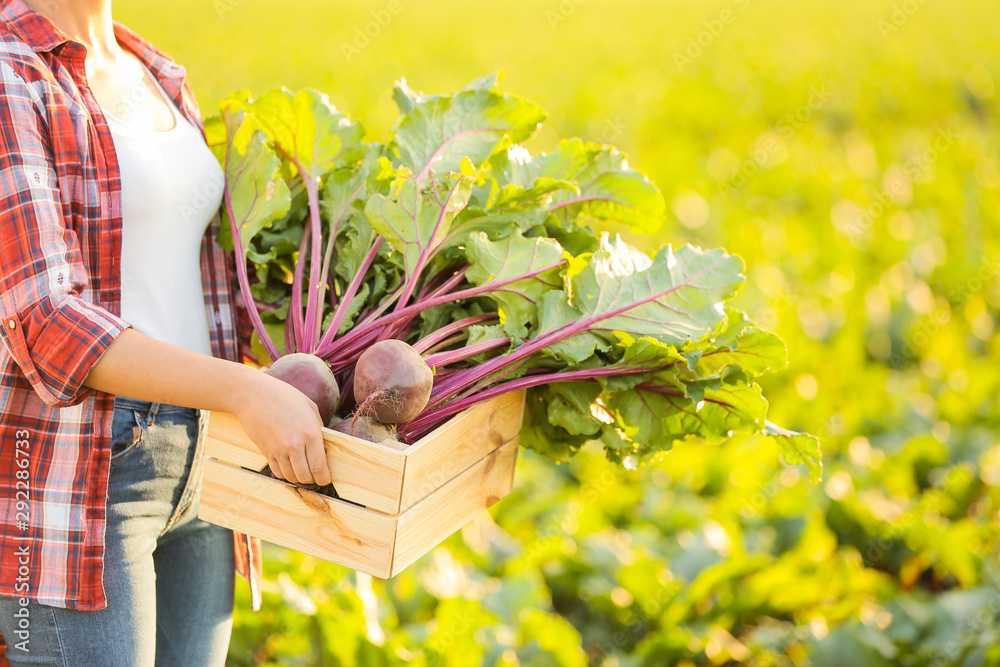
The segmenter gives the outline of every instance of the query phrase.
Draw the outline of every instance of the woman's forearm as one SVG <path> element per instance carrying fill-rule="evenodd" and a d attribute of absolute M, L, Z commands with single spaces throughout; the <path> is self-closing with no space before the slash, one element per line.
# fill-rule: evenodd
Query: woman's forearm
<path fill-rule="evenodd" d="M 263 373 L 249 366 L 211 357 L 165 343 L 132 329 L 121 332 L 90 372 L 84 384 L 97 390 L 145 401 L 235 413 L 247 393 Z"/>
<path fill-rule="evenodd" d="M 177 405 L 187 407 L 235 413 L 262 372 L 245 365 L 193 352 L 158 340 L 133 329 L 127 329 L 120 333 L 88 375 L 83 384 L 100 391 L 147 401 Z"/>
<path fill-rule="evenodd" d="M 304 394 L 290 385 L 246 365 L 200 354 L 162 342 L 130 328 L 119 334 L 90 371 L 84 384 L 100 391 L 142 400 L 202 409 L 230 412 L 239 418 L 247 434 L 268 460 L 272 472 L 278 477 L 302 483 L 330 484 L 331 479 L 322 433 L 323 424 L 317 406 Z"/>

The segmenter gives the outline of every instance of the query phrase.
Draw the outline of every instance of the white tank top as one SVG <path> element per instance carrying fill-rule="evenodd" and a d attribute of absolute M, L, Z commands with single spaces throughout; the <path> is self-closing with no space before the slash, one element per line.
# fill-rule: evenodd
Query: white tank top
<path fill-rule="evenodd" d="M 104 113 L 113 137 L 121 175 L 122 236 L 121 253 L 121 317 L 135 329 L 156 339 L 199 353 L 212 354 L 207 313 L 204 299 L 200 260 L 201 244 L 208 224 L 219 209 L 224 183 L 223 171 L 198 130 L 182 116 L 156 81 L 156 85 L 176 120 L 172 130 L 161 132 L 150 130 L 154 97 L 137 77 L 133 95 L 129 96 L 130 123 L 126 123 L 104 108 Z M 156 80 L 143 68 L 152 81 Z"/>

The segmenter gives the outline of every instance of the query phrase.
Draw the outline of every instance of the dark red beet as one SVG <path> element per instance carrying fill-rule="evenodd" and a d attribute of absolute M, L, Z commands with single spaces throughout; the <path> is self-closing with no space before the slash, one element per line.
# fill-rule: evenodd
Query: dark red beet
<path fill-rule="evenodd" d="M 373 413 L 378 421 L 389 424 L 396 424 L 408 422 L 420 414 L 428 402 L 433 384 L 433 372 L 418 352 L 405 342 L 394 339 L 376 342 L 361 354 L 355 366 L 354 393 L 358 405 L 363 414 Z"/>
<path fill-rule="evenodd" d="M 334 415 L 339 403 L 340 395 L 339 386 L 329 365 L 317 356 L 303 353 L 292 353 L 284 356 L 275 361 L 267 370 L 267 374 L 294 386 L 316 403 L 324 424 L 328 423 Z"/>
<path fill-rule="evenodd" d="M 332 430 L 349 435 L 371 442 L 380 443 L 384 441 L 397 441 L 396 434 L 394 427 L 376 421 L 366 416 L 358 416 L 357 419 L 349 417 L 332 426 Z"/>

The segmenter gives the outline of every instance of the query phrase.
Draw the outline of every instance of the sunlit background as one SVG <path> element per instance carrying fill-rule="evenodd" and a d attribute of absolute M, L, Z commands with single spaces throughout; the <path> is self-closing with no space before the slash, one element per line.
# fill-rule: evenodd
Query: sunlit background
<path fill-rule="evenodd" d="M 549 119 L 529 148 L 545 152 L 561 137 L 578 136 L 616 145 L 663 190 L 670 213 L 660 234 L 631 240 L 649 250 L 668 242 L 724 247 L 746 259 L 748 282 L 736 303 L 788 343 L 790 366 L 765 382 L 773 421 L 821 435 L 826 469 L 822 484 L 811 485 L 801 469 L 783 466 L 773 445 L 743 437 L 720 447 L 680 445 L 663 462 L 630 473 L 605 462 L 595 447 L 560 468 L 522 450 L 513 494 L 388 583 L 276 547 L 267 551 L 264 610 L 250 613 L 246 585 L 239 583 L 230 665 L 817 665 L 1000 665 L 1000 529 L 1000 421 L 997 313 L 1000 303 L 1000 135 L 998 129 L 1000 14 L 994 2 L 875 2 L 547 0 L 461 3 L 436 0 L 266 2 L 262 0 L 115 0 L 117 17 L 185 65 L 205 116 L 232 90 L 316 87 L 381 140 L 398 114 L 389 94 L 397 78 L 429 93 L 450 92 L 479 76 L 502 68 L 504 90 L 530 98 L 549 110 Z"/>

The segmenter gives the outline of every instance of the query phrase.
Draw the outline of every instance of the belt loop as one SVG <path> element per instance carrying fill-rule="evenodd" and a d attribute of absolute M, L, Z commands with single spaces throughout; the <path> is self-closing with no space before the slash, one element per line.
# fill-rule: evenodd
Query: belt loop
<path fill-rule="evenodd" d="M 161 404 L 157 402 L 152 402 L 149 411 L 147 420 L 148 426 L 153 426 L 156 415 Z"/>

